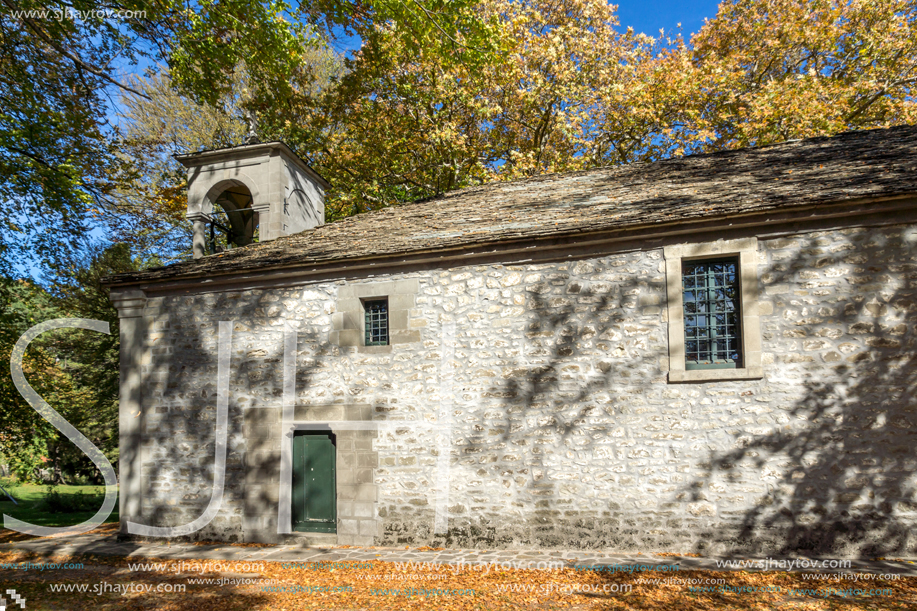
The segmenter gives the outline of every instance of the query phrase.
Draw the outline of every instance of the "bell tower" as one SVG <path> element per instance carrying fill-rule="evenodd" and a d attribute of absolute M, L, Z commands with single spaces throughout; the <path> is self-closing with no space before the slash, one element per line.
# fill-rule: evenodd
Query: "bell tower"
<path fill-rule="evenodd" d="M 329 184 L 282 142 L 267 142 L 175 156 L 188 170 L 188 199 L 187 218 L 194 223 L 193 258 L 200 258 L 207 253 L 208 223 L 212 232 L 216 223 L 213 217 L 214 205 L 226 212 L 227 224 L 218 224 L 231 246 L 244 246 L 255 241 L 269 241 L 285 235 L 295 234 L 324 224 L 324 200 Z"/>

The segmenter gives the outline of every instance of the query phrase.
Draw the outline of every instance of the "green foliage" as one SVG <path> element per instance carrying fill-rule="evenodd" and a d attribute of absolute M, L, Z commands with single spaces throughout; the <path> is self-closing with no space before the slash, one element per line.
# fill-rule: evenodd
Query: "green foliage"
<path fill-rule="evenodd" d="M 56 487 L 47 486 L 42 509 L 51 513 L 74 513 L 78 512 L 91 511 L 99 505 L 98 499 L 94 496 L 87 495 L 84 491 L 80 490 L 75 493 L 67 494 L 61 493 Z"/>
<path fill-rule="evenodd" d="M 0 273 L 11 275 L 13 260 L 31 260 L 36 252 L 44 253 L 46 257 L 65 257 L 79 246 L 86 228 L 87 215 L 94 198 L 104 196 L 110 189 L 109 175 L 114 172 L 114 161 L 103 133 L 104 103 L 100 95 L 105 87 L 96 75 L 75 68 L 55 47 L 66 41 L 74 54 L 89 53 L 87 37 L 71 21 L 47 19 L 37 31 L 30 31 L 21 20 L 11 17 L 9 5 L 1 4 L 0 12 L 0 92 L 0 155 L 0 198 L 4 211 L 0 227 Z M 16 8 L 43 8 L 40 3 L 22 2 Z"/>
<path fill-rule="evenodd" d="M 397 36 L 407 55 L 422 60 L 435 57 L 450 65 L 461 64 L 471 68 L 491 63 L 501 48 L 500 23 L 498 19 L 479 10 L 480 0 L 368 0 L 307 0 L 300 3 L 299 15 L 321 29 L 326 37 L 333 38 L 337 26 L 347 35 L 357 34 L 366 47 L 379 47 L 392 34 Z"/>
<path fill-rule="evenodd" d="M 307 26 L 288 19 L 289 5 L 280 0 L 202 0 L 193 7 L 184 9 L 181 22 L 177 23 L 172 53 L 168 58 L 169 68 L 175 83 L 181 91 L 202 104 L 216 105 L 220 99 L 232 94 L 232 75 L 243 60 L 248 68 L 255 106 L 282 103 L 291 96 L 296 73 L 308 68 L 304 64 L 304 50 L 318 43 L 309 33 Z"/>
<path fill-rule="evenodd" d="M 143 263 L 132 259 L 128 245 L 123 243 L 104 248 L 95 248 L 74 263 L 62 268 L 55 268 L 50 285 L 50 291 L 58 307 L 69 316 L 103 321 L 109 324 L 109 334 L 76 329 L 59 332 L 51 349 L 56 357 L 59 368 L 68 376 L 77 392 L 71 392 L 71 401 L 75 401 L 73 409 L 69 410 L 69 421 L 85 435 L 116 465 L 118 453 L 119 344 L 119 317 L 101 280 L 110 275 L 139 269 Z M 67 440 L 56 438 L 49 445 L 49 455 L 55 466 L 70 479 L 80 476 L 89 477 L 96 483 L 101 483 L 99 472 L 87 457 Z"/>
<path fill-rule="evenodd" d="M 10 280 L 0 278 L 0 363 L 7 363 L 5 367 L 0 368 L 0 451 L 13 472 L 23 481 L 36 481 L 38 468 L 42 465 L 41 457 L 46 455 L 45 439 L 54 434 L 53 428 L 36 413 L 15 388 L 10 374 L 9 363 L 13 347 L 23 333 L 36 324 L 48 319 L 59 317 L 59 311 L 54 305 L 49 294 L 30 280 Z M 46 350 L 46 338 L 40 337 L 33 342 L 23 359 L 23 368 L 33 387 L 43 396 L 52 394 L 53 388 L 49 377 L 34 374 L 48 370 L 52 365 L 53 359 Z"/>
<path fill-rule="evenodd" d="M 303 48 L 310 44 L 304 27 L 283 18 L 285 4 L 252 0 L 207 1 L 190 4 L 174 0 L 164 2 L 91 0 L 50 6 L 37 0 L 5 0 L 0 6 L 0 132 L 0 203 L 5 211 L 0 227 L 0 274 L 11 277 L 17 264 L 67 261 L 86 246 L 87 228 L 97 224 L 117 187 L 135 176 L 133 168 L 117 155 L 117 144 L 108 122 L 112 89 L 131 89 L 117 79 L 123 65 L 136 66 L 142 60 L 156 65 L 169 64 L 186 94 L 198 100 L 213 101 L 230 88 L 234 69 L 244 60 L 257 87 L 257 101 L 262 104 L 281 104 L 292 87 L 288 75 L 299 66 Z M 105 16 L 104 11 L 132 11 L 132 17 Z"/>
<path fill-rule="evenodd" d="M 23 362 L 26 377 L 35 390 L 69 422 L 90 439 L 113 463 L 117 463 L 118 449 L 119 336 L 117 314 L 101 281 L 105 276 L 139 268 L 125 243 L 104 249 L 95 249 L 69 265 L 55 268 L 48 291 L 27 280 L 7 281 L 0 306 L 0 317 L 5 323 L 0 330 L 4 341 L 0 344 L 1 358 L 8 362 L 13 345 L 25 331 L 39 322 L 55 318 L 75 317 L 109 322 L 110 335 L 75 329 L 58 330 L 44 334 L 33 341 Z M 0 411 L 0 451 L 20 481 L 40 482 L 39 469 L 48 469 L 55 482 L 70 481 L 79 476 L 100 483 L 101 477 L 93 463 L 68 440 L 64 438 L 27 404 L 13 384 L 7 367 L 0 370 L 0 400 L 6 409 Z"/>
<path fill-rule="evenodd" d="M 18 482 L 38 484 L 42 482 L 40 471 L 45 465 L 48 452 L 46 439 L 35 434 L 18 441 L 13 445 L 6 446 L 0 451 L 0 455 L 7 464 L 14 479 Z M 48 430 L 47 435 L 53 434 Z"/>

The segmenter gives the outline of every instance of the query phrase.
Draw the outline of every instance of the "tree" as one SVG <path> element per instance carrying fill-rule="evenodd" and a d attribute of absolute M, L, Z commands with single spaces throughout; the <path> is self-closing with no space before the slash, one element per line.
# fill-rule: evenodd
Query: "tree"
<path fill-rule="evenodd" d="M 681 111 L 665 136 L 683 143 L 685 151 L 709 151 L 770 144 L 790 139 L 833 134 L 843 131 L 914 123 L 917 119 L 917 102 L 913 96 L 917 79 L 917 2 L 913 0 L 860 1 L 850 0 L 732 0 L 721 5 L 718 15 L 692 37 L 690 47 L 676 48 L 660 62 L 678 94 Z"/>
<path fill-rule="evenodd" d="M 315 111 L 299 113 L 302 120 L 291 128 L 289 140 L 315 158 L 316 165 L 335 187 L 328 217 L 335 218 L 372 208 L 396 204 L 487 181 L 582 168 L 607 162 L 606 151 L 596 146 L 598 124 L 593 120 L 608 91 L 626 92 L 638 66 L 646 60 L 652 48 L 652 39 L 631 32 L 617 33 L 613 7 L 602 0 L 578 0 L 574 2 L 487 0 L 474 6 L 479 22 L 492 26 L 496 42 L 466 61 L 437 47 L 419 50 L 397 25 L 378 24 L 359 52 L 347 61 L 347 73 L 340 86 L 320 101 Z M 385 138 L 366 138 L 366 133 L 385 134 Z"/>
<path fill-rule="evenodd" d="M 168 154 L 240 143 L 247 117 L 256 116 L 261 139 L 284 139 L 331 181 L 328 219 L 420 198 L 483 182 L 775 142 L 785 139 L 915 121 L 917 0 L 862 1 L 846 0 L 731 0 L 687 43 L 677 36 L 655 38 L 618 29 L 613 9 L 605 0 L 492 0 L 447 2 L 443 0 L 308 0 L 292 7 L 276 1 L 230 0 L 222 2 L 105 4 L 97 0 L 79 7 L 144 10 L 147 14 L 119 21 L 101 18 L 48 20 L 12 11 L 38 7 L 29 1 L 2 0 L 0 53 L 6 96 L 0 99 L 0 177 L 10 200 L 0 248 L 8 269 L 13 251 L 60 259 L 85 245 L 86 226 L 105 218 L 117 239 L 132 241 L 168 261 L 188 255 L 161 245 L 188 243 L 183 215 L 184 176 Z M 114 87 L 113 67 L 121 57 L 126 65 L 141 59 L 161 61 L 170 72 L 117 84 L 125 94 L 127 128 L 118 134 L 107 125 L 106 87 Z M 364 44 L 342 67 L 323 42 L 342 31 L 357 34 Z"/>
<path fill-rule="evenodd" d="M 131 250 L 126 243 L 118 243 L 105 248 L 95 247 L 78 261 L 57 269 L 50 283 L 50 293 L 57 307 L 68 316 L 103 321 L 109 324 L 109 334 L 74 329 L 56 333 L 54 343 L 50 348 L 60 369 L 70 378 L 75 388 L 84 393 L 79 404 L 69 410 L 70 422 L 82 432 L 116 465 L 118 454 L 118 414 L 120 371 L 119 315 L 109 298 L 109 290 L 101 283 L 104 278 L 111 275 L 159 265 L 156 259 L 142 261 L 131 256 Z M 88 458 L 71 443 L 57 436 L 49 446 L 50 456 L 60 464 L 63 471 L 71 475 L 82 475 L 101 483 L 101 475 Z"/>
<path fill-rule="evenodd" d="M 256 111 L 249 106 L 253 99 L 251 83 L 244 63 L 235 69 L 232 89 L 215 104 L 199 103 L 176 90 L 167 71 L 130 81 L 131 88 L 139 93 L 124 92 L 121 105 L 118 147 L 118 155 L 133 169 L 130 180 L 123 180 L 104 209 L 104 221 L 114 240 L 130 242 L 136 255 L 154 256 L 165 263 L 190 256 L 191 225 L 186 219 L 186 169 L 173 158 L 178 154 L 242 144 L 253 122 L 261 139 L 268 140 L 283 137 L 272 133 Z M 341 58 L 328 48 L 315 46 L 302 51 L 309 73 L 293 85 L 293 96 L 311 98 L 330 86 L 343 70 Z M 278 113 L 283 119 L 279 130 L 290 126 L 290 114 Z"/>
<path fill-rule="evenodd" d="M 338 28 L 346 35 L 357 34 L 366 47 L 377 47 L 394 32 L 405 52 L 410 56 L 430 55 L 442 58 L 445 62 L 472 65 L 490 62 L 493 53 L 500 49 L 499 23 L 492 14 L 481 13 L 479 0 L 306 0 L 300 4 L 300 10 L 307 21 L 321 31 L 326 39 L 336 39 Z"/>
<path fill-rule="evenodd" d="M 0 273 L 9 276 L 12 272 L 12 260 L 30 260 L 36 252 L 65 256 L 81 242 L 86 230 L 85 213 L 96 199 L 110 191 L 109 174 L 114 173 L 114 163 L 103 133 L 104 117 L 100 78 L 66 62 L 47 43 L 30 35 L 27 29 L 18 27 L 5 11 L 0 17 L 0 92 L 0 188 L 5 212 L 0 230 Z"/>
<path fill-rule="evenodd" d="M 299 113 L 287 137 L 334 185 L 327 216 L 332 219 L 366 210 L 437 195 L 449 190 L 489 181 L 638 161 L 653 161 L 693 152 L 708 152 L 856 129 L 911 123 L 917 119 L 913 89 L 917 73 L 917 1 L 872 2 L 845 0 L 731 0 L 688 42 L 664 33 L 656 38 L 617 29 L 613 8 L 602 0 L 576 0 L 572 2 L 485 0 L 475 6 L 480 22 L 493 27 L 496 42 L 467 63 L 438 47 L 418 50 L 403 29 L 389 23 L 375 23 L 362 48 L 347 63 L 348 70 L 340 85 L 312 108 Z M 385 138 L 365 138 L 366 133 L 385 134 Z"/>
<path fill-rule="evenodd" d="M 185 219 L 186 205 L 186 177 L 184 169 L 172 155 L 240 144 L 247 133 L 247 125 L 238 101 L 243 84 L 242 78 L 236 78 L 234 92 L 214 105 L 197 103 L 176 91 L 166 70 L 143 78 L 131 78 L 130 87 L 139 93 L 123 92 L 121 101 L 118 154 L 133 170 L 129 179 L 123 180 L 105 208 L 103 219 L 112 239 L 131 243 L 136 252 L 154 256 L 167 263 L 190 255 L 191 227 Z"/>
<path fill-rule="evenodd" d="M 128 245 L 120 244 L 105 249 L 97 248 L 81 260 L 56 269 L 48 291 L 29 280 L 4 280 L 0 286 L 0 358 L 8 364 L 13 346 L 22 334 L 37 323 L 56 318 L 73 317 L 109 322 L 110 334 L 68 329 L 49 332 L 36 338 L 26 352 L 23 367 L 27 379 L 37 392 L 69 422 L 83 433 L 115 464 L 118 453 L 119 340 L 118 315 L 101 283 L 103 277 L 115 273 L 138 270 L 139 263 L 131 258 Z M 101 482 L 100 474 L 90 460 L 68 440 L 64 438 L 23 399 L 11 381 L 9 366 L 0 371 L 0 450 L 22 480 L 36 480 L 38 468 L 49 468 L 57 483 L 80 476 Z"/>
<path fill-rule="evenodd" d="M 54 429 L 35 412 L 19 393 L 12 381 L 9 366 L 0 368 L 0 427 L 0 453 L 19 479 L 35 481 L 48 453 L 47 440 L 55 434 Z M 30 280 L 13 280 L 2 278 L 0 282 L 0 362 L 9 364 L 13 347 L 23 333 L 36 324 L 45 320 L 58 317 L 59 313 L 47 292 Z M 54 358 L 47 350 L 47 337 L 41 337 L 32 343 L 23 358 L 23 370 L 37 392 L 58 407 L 57 395 L 61 390 L 60 378 L 54 368 Z"/>
<path fill-rule="evenodd" d="M 264 125 L 263 135 L 283 134 L 284 118 L 323 78 L 326 62 L 316 61 L 315 50 L 326 51 L 319 28 L 353 27 L 370 39 L 377 23 L 397 23 L 415 48 L 447 48 L 466 60 L 475 56 L 477 45 L 485 45 L 490 32 L 471 9 L 475 2 L 377 0 L 368 3 L 345 0 L 306 2 L 291 7 L 281 0 L 207 0 L 190 4 L 174 0 L 87 0 L 50 6 L 35 0 L 1 0 L 0 7 L 0 52 L 4 67 L 4 94 L 0 102 L 0 170 L 7 214 L 0 236 L 1 263 L 12 273 L 11 260 L 65 260 L 86 245 L 87 228 L 119 214 L 130 202 L 123 196 L 144 180 L 163 181 L 158 198 L 168 213 L 174 213 L 176 178 L 129 163 L 136 155 L 119 156 L 121 145 L 108 122 L 117 90 L 145 100 L 149 93 L 119 77 L 118 68 L 135 69 L 142 64 L 168 66 L 168 85 L 201 108 L 217 108 L 234 99 L 247 115 L 271 114 L 280 121 Z M 147 208 L 139 205 L 139 226 L 128 234 L 152 230 Z M 208 137 L 202 143 L 222 145 L 238 135 L 231 130 L 215 141 Z M 126 237 L 125 217 L 120 218 L 118 237 Z M 239 96 L 240 78 L 247 92 Z"/>
<path fill-rule="evenodd" d="M 108 120 L 111 91 L 132 89 L 117 78 L 119 66 L 136 67 L 141 61 L 168 64 L 180 87 L 191 97 L 212 103 L 230 89 L 233 70 L 244 58 L 252 82 L 258 84 L 252 99 L 263 105 L 283 98 L 292 89 L 288 76 L 300 66 L 302 50 L 310 45 L 305 25 L 283 18 L 288 6 L 276 0 L 209 0 L 188 4 L 175 0 L 90 0 L 52 5 L 34 0 L 1 0 L 0 5 L 0 132 L 0 183 L 5 213 L 0 235 L 0 272 L 10 275 L 14 258 L 23 261 L 66 260 L 86 244 L 84 236 L 98 211 L 121 181 L 132 178 L 131 169 L 117 157 Z"/>

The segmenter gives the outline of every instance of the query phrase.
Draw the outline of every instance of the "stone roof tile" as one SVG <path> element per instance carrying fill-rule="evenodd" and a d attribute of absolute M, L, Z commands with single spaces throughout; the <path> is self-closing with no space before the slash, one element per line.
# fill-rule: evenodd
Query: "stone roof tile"
<path fill-rule="evenodd" d="M 524 239 L 548 238 L 623 229 L 829 203 L 917 194 L 917 125 L 852 132 L 761 147 L 535 177 L 509 182 L 491 183 L 451 192 L 436 198 L 360 214 L 293 235 L 165 267 L 109 277 L 108 285 L 210 276 L 458 248 Z"/>

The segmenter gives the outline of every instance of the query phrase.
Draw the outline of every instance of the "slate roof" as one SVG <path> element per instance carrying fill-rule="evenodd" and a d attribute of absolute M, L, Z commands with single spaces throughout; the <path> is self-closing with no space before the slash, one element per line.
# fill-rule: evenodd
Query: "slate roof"
<path fill-rule="evenodd" d="M 164 267 L 109 277 L 107 285 L 220 275 L 254 271 L 485 245 L 521 239 L 555 238 L 583 233 L 654 226 L 692 220 L 865 199 L 917 194 L 917 125 L 851 132 L 769 146 L 535 177 L 511 182 L 499 182 L 458 190 L 433 199 L 361 214 L 294 235 Z"/>

